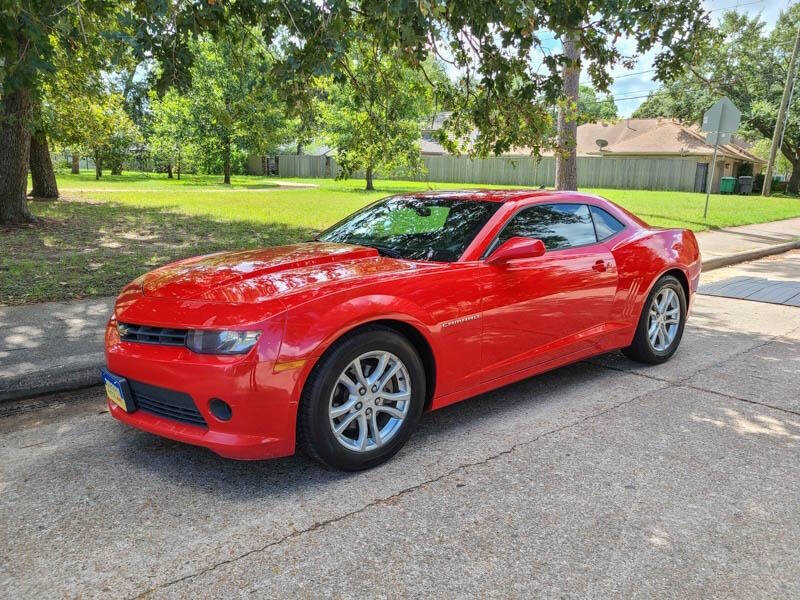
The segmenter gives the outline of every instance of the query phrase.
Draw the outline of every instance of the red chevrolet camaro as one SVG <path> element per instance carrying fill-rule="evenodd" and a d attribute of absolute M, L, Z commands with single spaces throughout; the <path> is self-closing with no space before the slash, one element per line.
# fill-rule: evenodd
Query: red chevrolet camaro
<path fill-rule="evenodd" d="M 207 447 L 225 458 L 258 459 L 291 455 L 297 446 L 327 466 L 349 470 L 367 469 L 388 459 L 405 444 L 425 410 L 437 409 L 477 394 L 594 355 L 620 349 L 632 359 L 655 364 L 669 359 L 678 347 L 700 272 L 699 246 L 690 230 L 652 228 L 617 205 L 596 196 L 567 192 L 518 190 L 441 192 L 394 196 L 378 201 L 339 222 L 308 243 L 249 251 L 227 252 L 177 261 L 146 274 L 124 287 L 107 327 L 105 380 L 110 414 L 129 425 L 172 439 Z"/>

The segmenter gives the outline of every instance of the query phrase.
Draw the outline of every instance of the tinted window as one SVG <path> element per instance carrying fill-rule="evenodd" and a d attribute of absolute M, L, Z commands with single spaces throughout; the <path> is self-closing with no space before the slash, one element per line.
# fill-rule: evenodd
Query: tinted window
<path fill-rule="evenodd" d="M 317 239 L 322 241 L 346 243 L 375 247 L 384 254 L 409 259 L 451 262 L 457 260 L 477 234 L 499 207 L 500 203 L 465 200 L 443 197 L 419 198 L 398 196 L 388 198 L 371 205 L 352 215 L 321 234 Z"/>
<path fill-rule="evenodd" d="M 591 206 L 590 208 L 594 223 L 598 240 L 602 241 L 612 236 L 623 229 L 624 225 L 620 221 L 604 210 L 595 206 Z"/>
<path fill-rule="evenodd" d="M 546 249 L 554 249 L 585 245 L 597 242 L 588 206 L 580 204 L 556 204 L 554 205 L 538 205 L 523 210 L 512 219 L 500 234 L 497 246 L 512 237 L 525 237 L 543 240 Z"/>

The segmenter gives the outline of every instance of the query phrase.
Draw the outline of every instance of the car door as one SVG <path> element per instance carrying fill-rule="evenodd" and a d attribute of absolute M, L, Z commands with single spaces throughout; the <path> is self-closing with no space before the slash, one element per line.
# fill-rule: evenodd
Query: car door
<path fill-rule="evenodd" d="M 617 287 L 617 274 L 613 256 L 598 239 L 589 209 L 585 204 L 563 203 L 531 206 L 522 209 L 512 217 L 487 251 L 487 255 L 504 241 L 517 236 L 541 239 L 548 250 L 543 256 L 512 261 L 503 265 L 486 265 L 483 283 L 483 318 L 482 359 L 484 379 L 490 379 L 583 350 L 591 346 L 609 315 Z"/>

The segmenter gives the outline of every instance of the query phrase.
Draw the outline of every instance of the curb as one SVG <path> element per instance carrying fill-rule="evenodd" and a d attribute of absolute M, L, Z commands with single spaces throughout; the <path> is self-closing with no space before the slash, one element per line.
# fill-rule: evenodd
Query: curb
<path fill-rule="evenodd" d="M 800 248 L 800 238 L 794 241 L 758 249 L 738 253 L 702 261 L 702 272 L 707 272 L 719 268 L 732 265 L 786 252 L 791 250 Z"/>
<path fill-rule="evenodd" d="M 98 385 L 102 382 L 99 370 L 105 365 L 103 360 L 70 369 L 59 368 L 29 373 L 0 381 L 0 403 L 25 399 L 47 394 L 70 391 Z M 795 249 L 800 249 L 800 238 L 791 242 L 743 252 L 702 261 L 702 271 L 704 272 L 789 251 Z"/>
<path fill-rule="evenodd" d="M 85 364 L 73 369 L 52 369 L 44 371 L 27 373 L 22 375 L 0 380 L 0 403 L 25 399 L 52 393 L 68 391 L 99 385 L 101 381 L 100 370 L 105 364 L 101 361 L 94 364 Z"/>

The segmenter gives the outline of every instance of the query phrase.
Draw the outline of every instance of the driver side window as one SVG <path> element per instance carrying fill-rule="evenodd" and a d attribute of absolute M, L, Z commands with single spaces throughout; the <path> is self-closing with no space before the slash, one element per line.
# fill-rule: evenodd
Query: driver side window
<path fill-rule="evenodd" d="M 541 239 L 548 250 L 566 248 L 596 243 L 597 239 L 588 206 L 581 204 L 554 204 L 550 205 L 536 205 L 523 210 L 513 217 L 500 234 L 494 248 L 513 237 L 524 237 L 536 239 Z"/>

